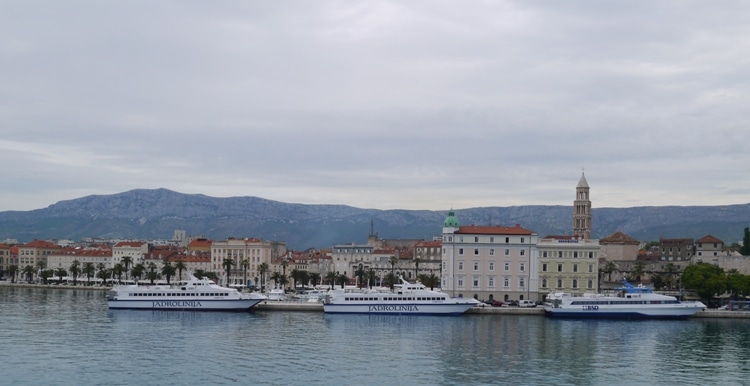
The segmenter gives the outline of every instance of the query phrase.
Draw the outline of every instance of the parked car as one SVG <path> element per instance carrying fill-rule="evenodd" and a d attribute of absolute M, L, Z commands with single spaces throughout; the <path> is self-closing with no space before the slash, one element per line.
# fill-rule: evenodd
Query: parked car
<path fill-rule="evenodd" d="M 518 306 L 521 307 L 536 307 L 536 303 L 532 301 L 528 300 L 519 300 L 518 302 Z"/>

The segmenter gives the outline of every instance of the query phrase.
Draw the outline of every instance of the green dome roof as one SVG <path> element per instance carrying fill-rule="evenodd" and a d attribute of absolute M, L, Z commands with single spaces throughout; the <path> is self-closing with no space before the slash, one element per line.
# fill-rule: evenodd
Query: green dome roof
<path fill-rule="evenodd" d="M 444 222 L 444 227 L 460 227 L 459 222 L 455 215 L 455 212 L 452 210 L 450 210 Z"/>

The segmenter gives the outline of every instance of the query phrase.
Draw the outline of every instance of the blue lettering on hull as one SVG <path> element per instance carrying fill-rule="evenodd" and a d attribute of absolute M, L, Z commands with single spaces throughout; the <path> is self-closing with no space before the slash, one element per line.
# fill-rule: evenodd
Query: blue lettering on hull
<path fill-rule="evenodd" d="M 368 307 L 368 312 L 419 312 L 418 307 L 413 305 L 372 305 Z"/>
<path fill-rule="evenodd" d="M 152 308 L 191 308 L 202 307 L 201 301 L 152 301 Z"/>

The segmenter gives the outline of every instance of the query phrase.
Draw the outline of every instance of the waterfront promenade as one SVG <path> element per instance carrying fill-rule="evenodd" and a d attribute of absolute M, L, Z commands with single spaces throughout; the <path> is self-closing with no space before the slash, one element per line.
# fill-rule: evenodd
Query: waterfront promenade
<path fill-rule="evenodd" d="M 298 301 L 263 301 L 253 308 L 262 311 L 314 312 L 323 312 L 323 307 L 321 303 L 314 303 Z M 517 315 L 544 316 L 544 312 L 542 307 L 523 308 L 524 307 L 493 307 L 488 305 L 484 307 L 474 307 L 466 312 L 468 314 L 491 315 Z M 85 290 L 106 292 L 112 287 L 76 285 L 76 286 L 69 285 L 14 283 L 7 281 L 0 281 L 0 286 L 11 286 L 21 288 L 40 288 L 64 290 Z M 713 309 L 706 309 L 693 315 L 693 318 L 710 318 L 733 319 L 750 319 L 750 311 L 733 311 Z"/>

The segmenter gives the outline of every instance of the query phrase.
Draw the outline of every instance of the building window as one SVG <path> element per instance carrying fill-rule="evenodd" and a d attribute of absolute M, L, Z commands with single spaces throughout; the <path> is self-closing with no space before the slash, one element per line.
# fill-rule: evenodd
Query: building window
<path fill-rule="evenodd" d="M 523 250 L 520 250 L 520 255 L 523 256 L 525 255 L 525 250 L 521 249 Z"/>
<path fill-rule="evenodd" d="M 593 269 L 593 264 L 588 264 L 588 271 L 589 273 L 593 273 L 594 272 Z"/>
<path fill-rule="evenodd" d="M 588 289 L 592 289 L 593 287 L 593 280 L 589 279 L 587 283 L 587 287 Z"/>
<path fill-rule="evenodd" d="M 509 243 L 509 237 L 507 237 L 506 236 L 505 241 L 506 244 Z"/>
<path fill-rule="evenodd" d="M 462 287 L 464 286 L 463 279 L 464 278 L 460 277 L 458 279 L 458 287 Z"/>
<path fill-rule="evenodd" d="M 442 263 L 442 270 L 445 271 L 446 269 L 446 263 L 444 260 Z"/>
<path fill-rule="evenodd" d="M 494 256 L 495 252 L 494 254 L 494 248 L 490 249 L 489 250 L 489 254 L 490 256 Z"/>
<path fill-rule="evenodd" d="M 561 288 L 563 287 L 562 283 L 562 279 L 557 279 L 557 288 Z"/>
<path fill-rule="evenodd" d="M 463 269 L 463 261 L 459 261 L 458 266 L 458 268 L 461 272 Z"/>
<path fill-rule="evenodd" d="M 479 287 L 479 278 L 478 276 L 474 276 L 473 279 L 473 287 L 475 288 Z"/>
<path fill-rule="evenodd" d="M 479 240 L 478 236 L 475 236 L 474 239 L 475 244 L 477 242 L 479 242 Z"/>
<path fill-rule="evenodd" d="M 573 272 L 578 272 L 578 264 L 573 264 Z"/>
<path fill-rule="evenodd" d="M 503 284 L 504 288 L 509 288 L 509 279 L 508 277 L 504 277 L 504 279 L 502 280 L 504 280 Z"/>
<path fill-rule="evenodd" d="M 547 255 L 547 251 L 543 251 L 542 253 L 542 257 L 546 258 L 548 257 Z"/>
<path fill-rule="evenodd" d="M 559 272 L 563 272 L 563 264 L 559 263 L 557 267 L 557 271 Z"/>
<path fill-rule="evenodd" d="M 474 261 L 473 263 L 473 267 L 474 271 L 478 271 L 479 269 L 479 263 L 478 261 Z"/>
<path fill-rule="evenodd" d="M 505 249 L 504 251 L 504 255 L 506 256 L 510 255 L 510 251 L 509 249 Z"/>
<path fill-rule="evenodd" d="M 547 288 L 547 279 L 542 279 L 542 288 Z"/>
<path fill-rule="evenodd" d="M 525 289 L 525 279 L 524 277 L 520 277 L 519 280 L 519 287 L 523 289 L 524 287 Z"/>
<path fill-rule="evenodd" d="M 594 252 L 589 252 L 588 256 L 589 258 L 593 258 L 594 256 Z"/>
<path fill-rule="evenodd" d="M 573 253 L 573 257 L 576 258 L 578 258 L 578 251 L 574 251 Z"/>
<path fill-rule="evenodd" d="M 507 271 L 505 272 L 509 271 L 509 267 L 510 263 L 509 262 L 505 262 L 504 265 L 504 271 Z"/>
<path fill-rule="evenodd" d="M 542 266 L 542 270 L 543 272 L 547 272 L 547 263 L 543 263 Z"/>
<path fill-rule="evenodd" d="M 520 265 L 520 271 L 523 272 L 525 271 L 525 263 L 521 262 Z"/>
<path fill-rule="evenodd" d="M 464 252 L 463 248 L 459 248 L 459 255 L 463 255 L 464 253 Z"/>
<path fill-rule="evenodd" d="M 562 258 L 563 257 L 563 253 L 562 251 L 558 251 L 558 258 Z"/>
<path fill-rule="evenodd" d="M 479 255 L 479 249 L 474 248 L 476 249 L 474 249 L 474 253 L 475 257 L 477 255 Z"/>
<path fill-rule="evenodd" d="M 572 288 L 578 288 L 578 281 L 577 279 L 573 279 L 572 284 Z"/>
<path fill-rule="evenodd" d="M 494 271 L 494 262 L 492 261 L 490 262 L 489 263 L 489 271 Z"/>
<path fill-rule="evenodd" d="M 522 245 L 525 241 L 525 238 L 523 237 L 521 237 L 520 242 Z"/>
<path fill-rule="evenodd" d="M 488 287 L 493 288 L 495 287 L 494 278 L 495 277 L 489 277 L 488 280 Z"/>
<path fill-rule="evenodd" d="M 490 243 L 494 243 L 494 237 L 490 237 Z"/>

